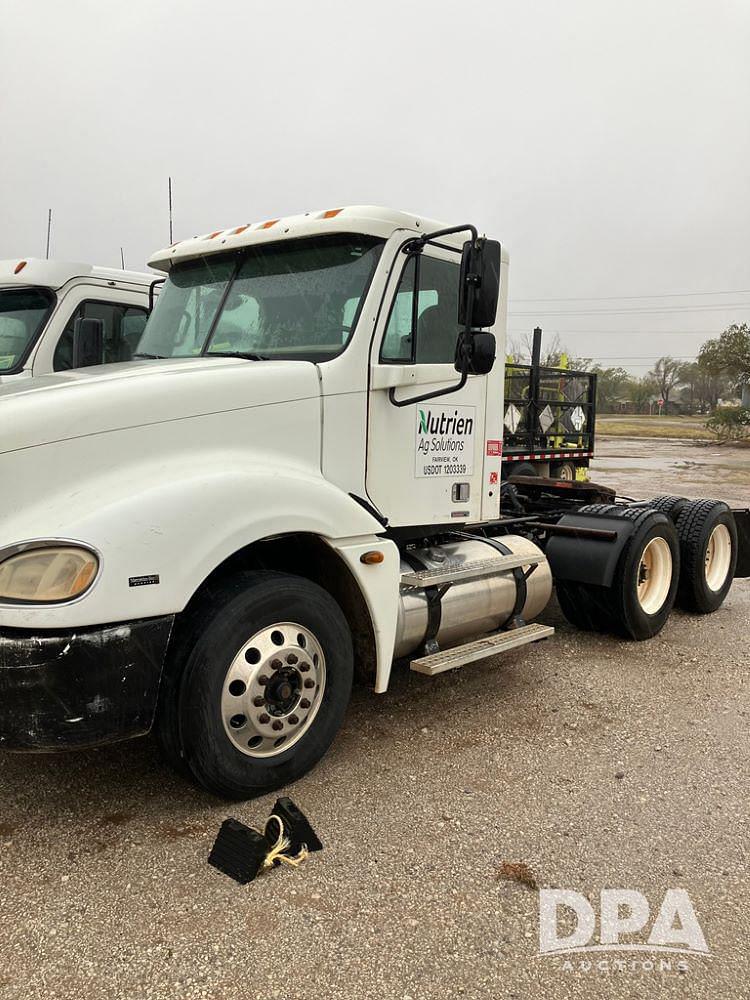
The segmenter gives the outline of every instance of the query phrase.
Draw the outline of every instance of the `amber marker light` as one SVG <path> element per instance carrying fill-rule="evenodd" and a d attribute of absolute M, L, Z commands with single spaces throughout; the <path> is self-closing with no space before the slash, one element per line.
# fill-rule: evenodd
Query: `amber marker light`
<path fill-rule="evenodd" d="M 360 555 L 360 562 L 367 565 L 376 565 L 382 563 L 384 560 L 384 555 L 382 551 L 376 550 L 370 550 Z"/>

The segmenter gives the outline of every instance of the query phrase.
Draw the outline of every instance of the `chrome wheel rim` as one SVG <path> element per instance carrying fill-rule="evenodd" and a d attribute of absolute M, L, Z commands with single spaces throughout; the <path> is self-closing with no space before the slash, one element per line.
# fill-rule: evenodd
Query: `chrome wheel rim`
<path fill-rule="evenodd" d="M 326 682 L 325 658 L 319 641 L 309 629 L 296 623 L 284 622 L 271 625 L 257 632 L 242 645 L 231 662 L 222 686 L 221 711 L 225 733 L 237 750 L 251 757 L 266 758 L 281 754 L 298 742 L 311 726 L 321 704 Z"/>
<path fill-rule="evenodd" d="M 732 551 L 732 544 L 730 532 L 725 524 L 718 524 L 712 531 L 707 544 L 705 559 L 705 577 L 708 588 L 717 593 L 725 584 L 731 563 Z"/>
<path fill-rule="evenodd" d="M 668 542 L 663 537 L 654 537 L 645 547 L 641 555 L 637 584 L 637 598 L 643 611 L 650 615 L 656 614 L 663 606 L 671 586 L 673 566 L 672 554 Z"/>
<path fill-rule="evenodd" d="M 573 467 L 568 464 L 564 464 L 560 469 L 558 479 L 565 481 L 574 481 L 575 477 L 575 471 Z"/>

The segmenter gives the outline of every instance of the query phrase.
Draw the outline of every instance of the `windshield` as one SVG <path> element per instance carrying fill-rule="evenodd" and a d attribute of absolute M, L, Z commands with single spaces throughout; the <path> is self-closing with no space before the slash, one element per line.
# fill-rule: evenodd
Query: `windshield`
<path fill-rule="evenodd" d="M 36 340 L 55 301 L 53 293 L 45 288 L 25 287 L 23 288 L 0 288 L 0 372 L 8 372 L 20 367 Z"/>
<path fill-rule="evenodd" d="M 343 350 L 352 334 L 384 241 L 364 235 L 345 235 L 283 242 L 249 249 L 238 255 L 209 257 L 177 266 L 170 272 L 135 354 L 150 357 L 182 357 L 200 355 L 242 354 L 271 359 L 330 360 Z"/>

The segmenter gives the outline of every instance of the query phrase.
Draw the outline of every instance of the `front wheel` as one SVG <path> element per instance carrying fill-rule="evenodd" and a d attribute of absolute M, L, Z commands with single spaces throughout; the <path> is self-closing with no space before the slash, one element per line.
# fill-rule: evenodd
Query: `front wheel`
<path fill-rule="evenodd" d="M 326 591 L 308 580 L 280 573 L 244 572 L 207 592 L 178 638 L 168 669 L 157 727 L 158 737 L 169 758 L 207 789 L 223 797 L 241 799 L 263 794 L 295 780 L 316 764 L 330 746 L 342 722 L 350 696 L 353 672 L 352 638 L 340 607 Z"/>

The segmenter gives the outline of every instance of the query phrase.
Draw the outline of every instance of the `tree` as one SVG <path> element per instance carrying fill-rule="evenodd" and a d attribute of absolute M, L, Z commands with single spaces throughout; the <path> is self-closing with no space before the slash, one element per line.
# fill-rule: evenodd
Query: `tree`
<path fill-rule="evenodd" d="M 664 400 L 665 409 L 668 407 L 670 395 L 675 387 L 680 384 L 680 363 L 667 355 L 658 360 L 649 375 L 656 385 L 661 398 Z"/>
<path fill-rule="evenodd" d="M 611 412 L 617 408 L 617 404 L 628 398 L 628 388 L 631 378 L 628 372 L 620 367 L 605 368 L 598 364 L 591 367 L 591 371 L 597 374 L 597 411 L 602 412 Z"/>
<path fill-rule="evenodd" d="M 680 382 L 685 385 L 681 395 L 691 412 L 698 411 L 704 413 L 714 409 L 717 405 L 719 397 L 726 391 L 727 379 L 719 366 L 699 357 L 698 361 L 686 363 L 680 366 Z"/>
<path fill-rule="evenodd" d="M 708 369 L 723 373 L 738 387 L 747 386 L 750 382 L 750 327 L 745 323 L 740 325 L 734 324 L 729 327 L 717 338 L 704 342 L 699 355 L 699 362 Z"/>
<path fill-rule="evenodd" d="M 643 412 L 657 391 L 658 387 L 650 376 L 645 376 L 639 379 L 637 378 L 632 378 L 628 385 L 627 390 L 630 401 L 632 402 L 636 413 Z"/>

